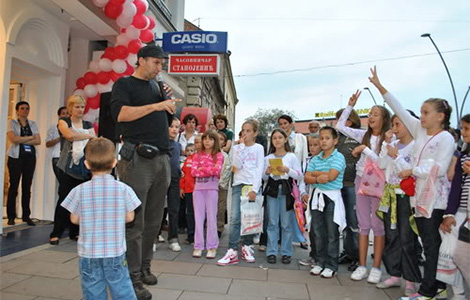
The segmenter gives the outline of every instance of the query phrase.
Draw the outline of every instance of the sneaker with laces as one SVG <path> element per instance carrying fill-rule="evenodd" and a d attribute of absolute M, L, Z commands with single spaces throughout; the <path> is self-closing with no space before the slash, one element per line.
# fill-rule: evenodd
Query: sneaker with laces
<path fill-rule="evenodd" d="M 391 276 L 391 277 L 381 282 L 377 283 L 376 287 L 380 289 L 387 289 L 393 287 L 400 287 L 401 285 L 401 278 L 399 277 Z"/>
<path fill-rule="evenodd" d="M 299 265 L 305 266 L 309 266 L 313 268 L 315 263 L 315 260 L 313 258 L 309 257 L 304 259 L 299 260 Z"/>
<path fill-rule="evenodd" d="M 218 259 L 217 265 L 224 266 L 233 264 L 237 264 L 239 261 L 238 257 L 238 253 L 236 250 L 232 249 L 228 249 L 228 250 L 224 257 L 219 260 Z"/>
<path fill-rule="evenodd" d="M 437 293 L 434 298 L 437 300 L 441 300 L 446 299 L 448 298 L 447 289 L 439 288 L 437 292 Z"/>
<path fill-rule="evenodd" d="M 364 266 L 360 266 L 352 273 L 350 278 L 353 280 L 358 281 L 362 280 L 368 276 L 368 271 L 366 267 Z"/>
<path fill-rule="evenodd" d="M 320 273 L 322 274 L 320 274 L 322 278 L 328 278 L 326 279 L 333 278 L 336 274 L 336 272 L 328 268 L 326 268 Z"/>
<path fill-rule="evenodd" d="M 175 252 L 180 252 L 181 250 L 181 248 L 178 242 L 173 242 L 175 243 L 171 243 L 169 246 L 169 249 Z"/>
<path fill-rule="evenodd" d="M 368 277 L 367 282 L 374 284 L 378 284 L 380 281 L 382 272 L 380 269 L 376 268 L 372 268 L 370 272 Z"/>
<path fill-rule="evenodd" d="M 255 261 L 255 257 L 253 256 L 254 252 L 253 250 L 253 246 L 244 245 L 242 248 L 242 259 L 247 262 L 250 263 L 254 263 Z"/>
<path fill-rule="evenodd" d="M 194 249 L 193 254 L 192 252 L 192 257 L 197 258 L 203 257 L 202 256 L 202 250 L 198 249 Z"/>
<path fill-rule="evenodd" d="M 206 258 L 209 259 L 213 259 L 215 258 L 217 254 L 217 250 L 215 249 L 209 249 L 206 255 Z"/>
<path fill-rule="evenodd" d="M 406 281 L 405 288 L 405 295 L 408 296 L 412 295 L 417 293 L 418 289 L 418 287 L 417 283 L 409 281 Z"/>
<path fill-rule="evenodd" d="M 315 276 L 317 276 L 321 274 L 324 269 L 324 268 L 318 265 L 314 266 L 310 271 L 310 275 L 311 274 Z"/>

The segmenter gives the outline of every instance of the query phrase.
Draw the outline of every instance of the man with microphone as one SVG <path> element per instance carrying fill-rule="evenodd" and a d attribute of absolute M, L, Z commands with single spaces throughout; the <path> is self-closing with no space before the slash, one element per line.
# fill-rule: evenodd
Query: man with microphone
<path fill-rule="evenodd" d="M 130 274 L 136 295 L 138 300 L 148 300 L 152 298 L 151 294 L 142 284 L 157 285 L 157 279 L 150 271 L 150 265 L 153 254 L 152 247 L 159 231 L 163 215 L 166 193 L 170 182 L 169 143 L 169 136 L 168 131 L 170 116 L 176 112 L 175 102 L 182 101 L 178 99 L 167 99 L 166 92 L 161 82 L 157 83 L 155 79 L 162 70 L 165 56 L 160 46 L 148 45 L 140 49 L 137 55 L 138 59 L 135 71 L 131 76 L 121 78 L 113 85 L 111 100 L 111 111 L 113 116 L 118 123 L 123 143 L 120 153 L 121 157 L 117 169 L 120 180 L 132 187 L 143 204 L 135 211 L 135 220 L 126 228 L 127 256 Z"/>

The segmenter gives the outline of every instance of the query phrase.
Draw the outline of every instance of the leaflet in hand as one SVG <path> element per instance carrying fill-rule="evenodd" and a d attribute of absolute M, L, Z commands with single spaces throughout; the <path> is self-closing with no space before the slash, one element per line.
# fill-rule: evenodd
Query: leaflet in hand
<path fill-rule="evenodd" d="M 285 172 L 279 172 L 277 169 L 278 166 L 283 166 L 283 163 L 282 158 L 271 158 L 270 160 L 269 158 L 269 163 L 272 168 L 272 174 L 275 175 L 280 176 L 285 174 Z"/>

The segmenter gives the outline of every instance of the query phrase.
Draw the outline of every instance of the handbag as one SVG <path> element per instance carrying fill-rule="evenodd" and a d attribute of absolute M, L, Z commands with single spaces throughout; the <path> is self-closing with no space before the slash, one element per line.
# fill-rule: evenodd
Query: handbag
<path fill-rule="evenodd" d="M 64 170 L 66 174 L 76 179 L 83 180 L 87 180 L 91 178 L 91 174 L 90 170 L 87 169 L 84 162 L 85 160 L 85 156 L 81 157 L 78 163 L 79 164 L 75 164 L 72 158 L 72 155 L 70 151 L 67 158 L 67 162 Z"/>
<path fill-rule="evenodd" d="M 367 158 L 363 172 L 358 190 L 358 193 L 362 195 L 372 196 L 377 198 L 381 198 L 383 194 L 385 185 L 385 176 L 383 170 L 379 168 L 380 167 L 369 158 Z"/>

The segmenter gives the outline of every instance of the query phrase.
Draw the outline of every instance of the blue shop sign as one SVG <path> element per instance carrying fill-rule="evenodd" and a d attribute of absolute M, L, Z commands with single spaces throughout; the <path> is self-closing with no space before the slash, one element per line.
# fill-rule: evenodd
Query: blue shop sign
<path fill-rule="evenodd" d="M 201 31 L 185 31 L 183 32 L 171 32 L 163 33 L 163 50 L 168 53 L 189 52 L 199 52 L 222 53 L 227 53 L 227 32 Z"/>

